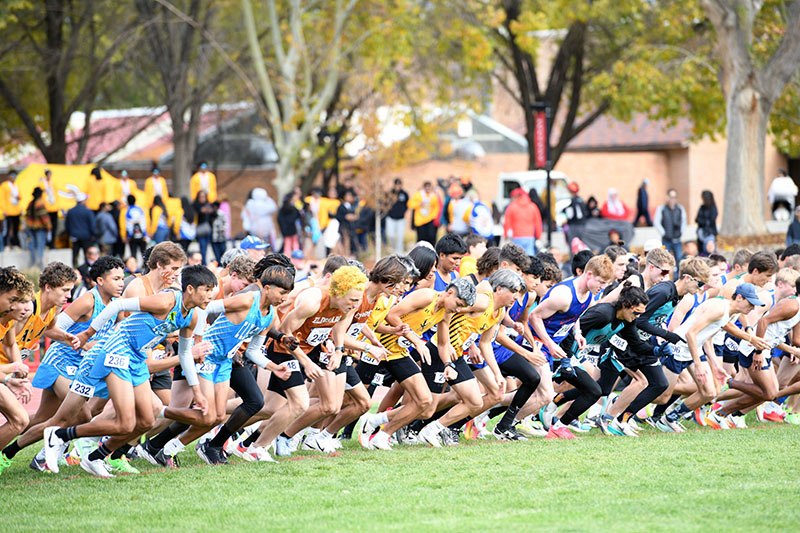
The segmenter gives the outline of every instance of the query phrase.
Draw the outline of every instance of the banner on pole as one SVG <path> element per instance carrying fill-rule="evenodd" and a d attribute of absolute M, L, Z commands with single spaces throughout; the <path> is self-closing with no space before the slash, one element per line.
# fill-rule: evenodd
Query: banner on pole
<path fill-rule="evenodd" d="M 542 169 L 546 168 L 547 162 L 547 131 L 546 112 L 542 110 L 534 113 L 534 133 L 533 137 L 534 143 L 534 166 L 538 169 Z"/>

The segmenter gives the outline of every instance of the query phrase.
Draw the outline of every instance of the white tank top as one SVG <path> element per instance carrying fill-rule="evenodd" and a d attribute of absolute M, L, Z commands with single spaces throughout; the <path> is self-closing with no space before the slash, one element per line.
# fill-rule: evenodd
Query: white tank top
<path fill-rule="evenodd" d="M 730 315 L 729 310 L 730 300 L 725 300 L 724 312 L 722 316 L 705 327 L 697 334 L 697 347 L 701 350 L 704 343 L 711 338 L 727 323 L 738 318 L 739 314 Z M 684 338 L 690 328 L 691 329 L 696 321 L 700 305 L 695 310 L 674 332 Z M 680 361 L 690 361 L 692 358 L 687 343 L 681 342 L 674 346 L 674 359 Z M 711 301 L 719 297 L 706 300 Z"/>
<path fill-rule="evenodd" d="M 765 338 L 772 348 L 773 348 L 782 343 L 785 337 L 800 320 L 800 305 L 798 311 L 794 316 L 788 319 L 769 324 L 766 329 Z M 790 298 L 797 300 L 796 296 Z"/>

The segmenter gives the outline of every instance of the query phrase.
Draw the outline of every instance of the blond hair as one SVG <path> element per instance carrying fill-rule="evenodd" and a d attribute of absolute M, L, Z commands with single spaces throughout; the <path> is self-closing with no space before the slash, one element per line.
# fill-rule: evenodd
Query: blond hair
<path fill-rule="evenodd" d="M 800 272 L 791 268 L 784 267 L 777 272 L 776 277 L 776 283 L 779 281 L 785 284 L 789 285 L 794 286 L 797 280 L 800 276 Z"/>
<path fill-rule="evenodd" d="M 665 249 L 661 248 L 656 248 L 647 253 L 646 261 L 660 268 L 670 268 L 675 266 L 675 260 L 673 255 Z"/>
<path fill-rule="evenodd" d="M 329 295 L 336 297 L 342 297 L 352 290 L 364 290 L 368 280 L 366 275 L 357 267 L 353 266 L 342 266 L 335 270 L 331 277 L 329 287 Z"/>
<path fill-rule="evenodd" d="M 703 258 L 697 257 L 690 257 L 681 261 L 679 268 L 679 277 L 681 278 L 687 275 L 692 277 L 701 282 L 707 282 L 710 276 L 710 269 L 707 263 Z"/>

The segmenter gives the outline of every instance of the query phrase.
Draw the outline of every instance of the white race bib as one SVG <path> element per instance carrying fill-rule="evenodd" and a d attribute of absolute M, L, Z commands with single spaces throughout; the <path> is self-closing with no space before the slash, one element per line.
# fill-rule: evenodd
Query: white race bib
<path fill-rule="evenodd" d="M 442 384 L 446 382 L 445 381 L 444 372 L 436 372 L 434 376 L 434 382 L 438 384 Z"/>
<path fill-rule="evenodd" d="M 384 374 L 375 374 L 371 382 L 374 386 L 379 386 L 383 385 L 384 381 Z"/>
<path fill-rule="evenodd" d="M 367 353 L 363 353 L 360 360 L 363 362 L 367 364 L 374 365 L 378 365 L 379 361 L 372 357 L 368 354 Z"/>
<path fill-rule="evenodd" d="M 226 355 L 227 358 L 232 358 L 238 353 L 239 349 L 244 341 L 237 343 Z"/>
<path fill-rule="evenodd" d="M 411 341 L 410 341 L 404 337 L 398 337 L 397 344 L 402 348 L 406 349 L 412 346 L 412 345 Z"/>
<path fill-rule="evenodd" d="M 91 398 L 94 394 L 96 387 L 83 384 L 73 380 L 69 390 L 74 393 L 87 398 Z"/>
<path fill-rule="evenodd" d="M 572 323 L 562 325 L 551 337 L 552 337 L 554 341 L 558 337 L 562 338 L 566 336 L 570 331 L 574 324 Z"/>
<path fill-rule="evenodd" d="M 65 370 L 68 376 L 73 376 L 75 375 L 77 371 L 77 367 L 73 365 L 65 366 Z"/>
<path fill-rule="evenodd" d="M 738 342 L 737 344 L 737 341 L 730 337 L 726 337 L 724 342 L 725 346 L 728 350 L 736 352 L 740 351 L 740 346 Z"/>
<path fill-rule="evenodd" d="M 282 363 L 287 369 L 288 369 L 292 372 L 299 372 L 300 370 L 300 366 L 298 361 L 293 359 Z"/>
<path fill-rule="evenodd" d="M 206 361 L 202 363 L 196 363 L 196 370 L 198 374 L 213 374 L 215 370 L 217 365 L 214 363 Z"/>
<path fill-rule="evenodd" d="M 129 367 L 130 360 L 128 356 L 118 355 L 107 353 L 104 360 L 104 365 L 107 367 L 120 369 L 127 370 Z"/>
<path fill-rule="evenodd" d="M 627 341 L 615 334 L 609 339 L 609 343 L 615 348 L 621 351 L 625 351 L 628 346 Z"/>
<path fill-rule="evenodd" d="M 472 333 L 466 340 L 462 346 L 462 351 L 465 351 L 469 349 L 479 337 L 480 336 L 476 333 Z"/>
<path fill-rule="evenodd" d="M 692 358 L 688 345 L 682 343 L 673 345 L 673 359 L 680 361 L 687 361 L 692 360 Z"/>
<path fill-rule="evenodd" d="M 366 323 L 353 323 L 347 331 L 347 335 L 352 336 L 350 337 L 356 338 L 360 335 Z"/>
<path fill-rule="evenodd" d="M 320 350 L 319 359 L 320 363 L 327 365 L 327 364 L 330 360 L 327 352 L 321 351 Z"/>
<path fill-rule="evenodd" d="M 318 346 L 330 337 L 331 328 L 313 328 L 309 333 L 305 341 L 307 345 L 314 346 Z"/>
<path fill-rule="evenodd" d="M 25 348 L 21 348 L 20 350 L 20 354 L 21 360 L 23 360 L 27 359 L 33 355 L 34 351 L 33 349 Z"/>
<path fill-rule="evenodd" d="M 741 354 L 745 356 L 749 356 L 756 348 L 748 341 L 742 340 L 739 344 L 739 350 Z"/>

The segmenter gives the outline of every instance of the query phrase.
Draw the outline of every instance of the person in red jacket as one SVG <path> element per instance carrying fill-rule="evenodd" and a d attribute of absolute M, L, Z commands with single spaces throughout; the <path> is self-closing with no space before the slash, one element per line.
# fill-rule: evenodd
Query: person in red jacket
<path fill-rule="evenodd" d="M 536 255 L 535 240 L 542 236 L 542 223 L 541 214 L 538 208 L 532 201 L 524 189 L 518 188 L 511 192 L 512 201 L 506 208 L 504 215 L 504 235 L 514 243 L 522 247 L 528 255 Z"/>
<path fill-rule="evenodd" d="M 618 220 L 630 220 L 630 210 L 619 198 L 616 189 L 609 188 L 607 200 L 600 211 L 603 218 Z"/>

